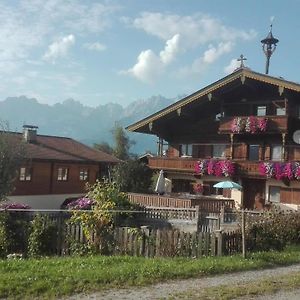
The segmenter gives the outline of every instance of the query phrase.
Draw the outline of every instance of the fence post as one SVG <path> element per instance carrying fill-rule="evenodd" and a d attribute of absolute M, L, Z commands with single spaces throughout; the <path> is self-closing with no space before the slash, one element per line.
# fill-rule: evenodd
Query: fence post
<path fill-rule="evenodd" d="M 140 251 L 140 255 L 142 256 L 149 257 L 149 245 L 150 231 L 149 226 L 141 226 L 141 230 L 143 234 L 143 236 Z"/>
<path fill-rule="evenodd" d="M 223 254 L 223 239 L 222 230 L 216 230 L 215 233 L 215 235 L 217 239 L 217 252 L 216 250 L 217 256 L 222 256 Z"/>
<path fill-rule="evenodd" d="M 196 212 L 195 216 L 196 220 L 196 225 L 197 231 L 199 231 L 200 223 L 200 206 L 198 205 L 195 206 Z"/>
<path fill-rule="evenodd" d="M 242 254 L 243 258 L 246 258 L 246 249 L 245 234 L 245 210 L 243 207 L 242 212 Z"/>

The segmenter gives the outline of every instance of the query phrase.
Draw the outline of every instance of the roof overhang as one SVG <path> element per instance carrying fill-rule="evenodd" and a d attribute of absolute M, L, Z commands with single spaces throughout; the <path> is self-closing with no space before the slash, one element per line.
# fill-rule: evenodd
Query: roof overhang
<path fill-rule="evenodd" d="M 278 87 L 279 93 L 282 93 L 284 89 L 286 89 L 297 92 L 300 92 L 300 84 L 293 82 L 284 80 L 283 78 L 278 78 L 263 74 L 254 72 L 247 68 L 238 68 L 235 72 L 207 86 L 200 90 L 159 111 L 125 128 L 132 132 L 141 132 L 151 134 L 156 134 L 152 130 L 153 121 L 154 122 L 165 117 L 171 113 L 178 112 L 184 107 L 187 106 L 195 101 L 203 101 L 208 99 L 212 97 L 213 93 L 229 84 L 234 81 L 240 80 L 241 84 L 244 84 L 247 78 L 250 79 Z M 145 127 L 148 127 L 146 131 Z"/>

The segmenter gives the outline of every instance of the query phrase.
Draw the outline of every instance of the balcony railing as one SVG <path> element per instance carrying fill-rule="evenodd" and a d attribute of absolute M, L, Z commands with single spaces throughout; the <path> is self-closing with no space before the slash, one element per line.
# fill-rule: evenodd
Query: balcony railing
<path fill-rule="evenodd" d="M 286 116 L 256 116 L 254 117 L 258 120 L 263 119 L 267 119 L 267 123 L 266 132 L 269 133 L 286 133 L 288 129 L 288 117 Z M 236 116 L 232 117 L 225 117 L 220 120 L 219 133 L 223 133 L 225 134 L 232 133 L 232 125 L 235 118 L 239 117 L 243 119 L 244 120 L 248 117 L 246 116 Z M 245 131 L 240 132 L 245 134 Z"/>

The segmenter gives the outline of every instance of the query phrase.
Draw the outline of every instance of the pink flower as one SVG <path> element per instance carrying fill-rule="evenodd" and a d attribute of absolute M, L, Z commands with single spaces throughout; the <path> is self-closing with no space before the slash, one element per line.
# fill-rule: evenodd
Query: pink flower
<path fill-rule="evenodd" d="M 279 163 L 275 163 L 274 165 L 275 173 L 275 177 L 277 180 L 281 180 L 284 174 L 282 169 L 282 165 Z"/>
<path fill-rule="evenodd" d="M 214 175 L 215 163 L 213 160 L 209 160 L 207 166 L 207 171 L 208 175 Z"/>
<path fill-rule="evenodd" d="M 265 118 L 258 118 L 257 121 L 257 125 L 258 129 L 262 132 L 265 132 L 267 127 L 267 121 L 269 121 Z"/>
<path fill-rule="evenodd" d="M 274 164 L 270 162 L 261 162 L 259 166 L 259 170 L 260 174 L 266 176 L 267 178 L 271 178 L 273 177 L 275 173 L 274 168 Z"/>
<path fill-rule="evenodd" d="M 225 177 L 229 177 L 233 175 L 234 173 L 234 164 L 229 160 L 223 160 L 225 161 L 221 161 L 219 162 L 222 172 L 222 173 Z"/>
<path fill-rule="evenodd" d="M 196 193 L 202 193 L 203 191 L 203 185 L 200 183 L 195 183 L 193 186 L 193 191 Z"/>
<path fill-rule="evenodd" d="M 292 163 L 288 162 L 290 163 L 286 163 L 283 167 L 283 177 L 285 177 L 289 179 L 290 181 L 293 177 L 293 172 Z"/>

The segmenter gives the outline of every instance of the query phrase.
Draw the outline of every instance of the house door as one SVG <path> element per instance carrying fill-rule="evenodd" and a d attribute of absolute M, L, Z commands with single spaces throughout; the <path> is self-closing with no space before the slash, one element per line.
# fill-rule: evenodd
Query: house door
<path fill-rule="evenodd" d="M 265 185 L 266 181 L 265 180 L 257 179 L 252 179 L 246 178 L 248 179 L 243 179 L 242 183 L 243 187 L 243 196 L 244 208 L 251 209 L 257 209 L 259 210 L 264 208 L 265 200 Z"/>

